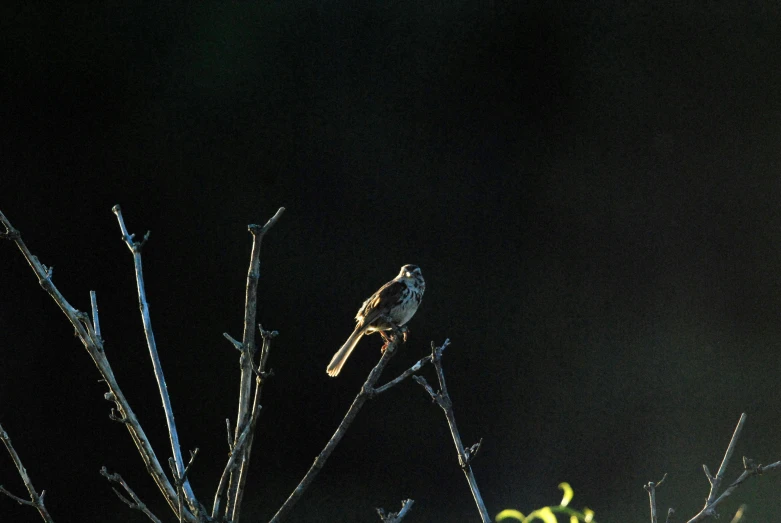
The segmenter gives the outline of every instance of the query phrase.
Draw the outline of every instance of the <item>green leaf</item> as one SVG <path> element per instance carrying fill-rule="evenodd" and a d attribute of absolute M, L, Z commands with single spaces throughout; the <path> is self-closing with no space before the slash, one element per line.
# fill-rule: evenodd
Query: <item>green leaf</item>
<path fill-rule="evenodd" d="M 555 515 L 549 507 L 544 507 L 533 512 L 522 522 L 527 523 L 533 521 L 536 519 L 542 520 L 545 523 L 559 523 Z"/>
<path fill-rule="evenodd" d="M 564 494 L 560 505 L 566 507 L 572 499 L 574 495 L 574 491 L 568 483 L 563 482 L 558 485 L 559 490 L 563 490 Z"/>
<path fill-rule="evenodd" d="M 516 519 L 523 522 L 525 520 L 525 516 L 519 511 L 510 509 L 507 509 L 500 512 L 496 517 L 496 521 L 500 521 L 511 518 Z"/>

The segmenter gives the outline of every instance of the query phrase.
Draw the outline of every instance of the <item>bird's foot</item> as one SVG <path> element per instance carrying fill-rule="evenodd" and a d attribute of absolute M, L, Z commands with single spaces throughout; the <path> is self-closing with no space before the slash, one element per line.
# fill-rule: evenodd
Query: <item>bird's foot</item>
<path fill-rule="evenodd" d="M 380 334 L 384 341 L 385 342 L 381 348 L 381 353 L 384 353 L 387 349 L 391 341 L 391 339 L 385 332 L 381 331 L 380 330 Z"/>

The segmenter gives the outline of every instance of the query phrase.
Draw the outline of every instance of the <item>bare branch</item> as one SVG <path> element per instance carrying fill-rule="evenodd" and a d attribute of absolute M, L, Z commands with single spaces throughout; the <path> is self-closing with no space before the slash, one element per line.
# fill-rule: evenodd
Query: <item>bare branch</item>
<path fill-rule="evenodd" d="M 658 523 L 656 500 L 656 489 L 661 486 L 667 477 L 666 472 L 663 477 L 658 483 L 650 482 L 644 486 L 649 495 L 650 508 L 651 516 L 651 523 Z M 669 511 L 668 513 L 668 519 L 669 517 Z"/>
<path fill-rule="evenodd" d="M 188 478 L 187 477 L 190 469 L 194 462 L 194 461 L 197 456 L 199 452 L 199 448 L 197 446 L 194 451 L 190 451 L 191 456 L 188 464 L 185 469 L 182 479 Z"/>
<path fill-rule="evenodd" d="M 234 347 L 236 349 L 241 352 L 242 350 L 242 343 L 237 340 L 236 340 L 232 337 L 226 332 L 222 334 Z"/>
<path fill-rule="evenodd" d="M 766 472 L 773 471 L 781 468 L 781 460 L 766 466 L 757 465 L 747 469 L 731 484 L 724 490 L 724 492 L 709 505 L 704 508 L 694 517 L 687 523 L 694 523 L 716 515 L 715 507 L 734 492 L 734 490 L 749 478 L 753 476 L 760 475 Z"/>
<path fill-rule="evenodd" d="M 169 458 L 169 466 L 172 472 L 174 478 L 174 482 L 177 489 L 178 503 L 178 515 L 180 523 L 182 523 L 184 518 L 183 503 L 182 489 L 192 465 L 199 452 L 199 448 L 197 448 L 193 451 L 190 451 L 191 457 L 189 462 L 186 467 L 182 476 L 180 478 L 177 472 L 175 461 L 173 457 Z"/>
<path fill-rule="evenodd" d="M 703 508 L 696 516 L 688 522 L 692 523 L 716 514 L 715 507 L 717 503 L 717 499 L 722 499 L 717 497 L 721 483 L 726 472 L 726 468 L 731 457 L 740 434 L 746 419 L 746 414 L 742 413 L 726 451 L 716 476 L 712 475 L 707 466 L 703 464 L 703 470 L 711 486 L 709 495 Z"/>
<path fill-rule="evenodd" d="M 432 360 L 432 355 L 430 354 L 420 360 L 396 378 L 385 384 L 373 390 L 374 395 L 380 394 L 388 390 L 414 374 L 416 372 L 420 370 L 424 365 Z M 445 340 L 441 349 L 444 350 L 450 342 L 449 340 Z"/>
<path fill-rule="evenodd" d="M 492 521 L 480 493 L 471 465 L 471 461 L 479 448 L 480 444 L 473 446 L 474 452 L 468 452 L 463 445 L 456 423 L 451 399 L 447 390 L 441 359 L 444 348 L 450 343 L 448 339 L 439 348 L 432 343 L 432 361 L 436 370 L 440 388 L 440 392 L 435 392 L 422 376 L 414 376 L 415 381 L 421 385 L 432 398 L 443 410 L 446 416 L 452 437 L 458 453 L 459 463 L 465 475 L 474 499 L 481 516 L 483 523 L 488 523 Z"/>
<path fill-rule="evenodd" d="M 39 495 L 36 491 L 28 474 L 18 454 L 12 445 L 10 437 L 0 424 L 0 438 L 3 442 L 12 459 L 27 490 L 31 501 L 27 501 L 12 494 L 0 485 L 0 492 L 21 504 L 31 506 L 37 509 L 43 520 L 49 523 L 53 523 L 53 519 L 44 505 L 44 500 L 45 490 Z"/>
<path fill-rule="evenodd" d="M 380 517 L 383 523 L 400 523 L 404 517 L 408 514 L 414 504 L 414 500 L 410 499 L 402 500 L 402 509 L 398 513 L 394 513 L 386 514 L 385 510 L 381 508 L 377 508 L 376 510 Z"/>
<path fill-rule="evenodd" d="M 161 520 L 152 513 L 144 503 L 143 504 L 135 493 L 118 473 L 110 474 L 105 466 L 100 469 L 100 474 L 105 477 L 111 482 L 119 484 L 132 499 L 132 501 L 124 497 L 119 491 L 112 487 L 112 489 L 118 497 L 132 509 L 138 510 L 144 513 L 150 519 L 156 523 L 161 523 Z"/>
<path fill-rule="evenodd" d="M 237 468 L 239 476 L 233 507 L 232 519 L 233 523 L 238 523 L 240 516 L 241 504 L 243 499 L 244 491 L 248 475 L 251 453 L 254 440 L 255 427 L 259 416 L 253 415 L 250 420 L 249 427 L 249 432 L 247 436 L 245 445 L 241 449 L 242 453 Z M 278 335 L 278 331 L 266 331 L 259 323 L 258 328 L 263 341 L 261 349 L 261 353 L 257 369 L 252 369 L 256 376 L 253 404 L 256 412 L 260 404 L 262 389 L 266 379 L 274 374 L 272 371 L 266 371 L 266 366 L 270 351 L 271 340 Z"/>
<path fill-rule="evenodd" d="M 214 502 L 212 513 L 212 518 L 217 518 L 220 512 L 223 495 L 228 485 L 229 478 L 235 469 L 239 458 L 241 454 L 251 428 L 251 423 L 247 423 L 240 433 L 240 437 L 233 448 L 228 461 L 221 476 L 216 492 Z M 253 413 L 252 417 L 257 417 L 261 407 L 258 405 Z"/>
<path fill-rule="evenodd" d="M 1 485 L 0 486 L 0 492 L 15 501 L 21 505 L 25 505 L 29 506 L 36 507 L 35 503 L 32 502 L 19 497 L 13 494 Z"/>
<path fill-rule="evenodd" d="M 252 411 L 250 404 L 253 373 L 253 360 L 255 353 L 255 330 L 257 306 L 257 288 L 260 275 L 260 250 L 263 237 L 279 219 L 284 211 L 284 207 L 280 207 L 273 217 L 263 226 L 252 224 L 248 228 L 253 237 L 253 241 L 246 283 L 243 335 L 241 346 L 242 353 L 240 360 L 241 373 L 238 411 L 234 439 L 234 449 L 241 432 L 248 422 Z M 234 509 L 236 505 L 236 493 L 240 480 L 238 476 L 231 476 L 228 488 L 228 502 L 226 508 L 226 515 L 238 514 Z"/>
<path fill-rule="evenodd" d="M 171 402 L 157 348 L 151 322 L 148 303 L 146 297 L 141 254 L 142 247 L 149 237 L 150 233 L 146 233 L 143 241 L 137 242 L 133 240 L 134 235 L 128 233 L 119 205 L 115 205 L 112 210 L 117 217 L 122 234 L 122 238 L 133 256 L 139 303 L 144 331 L 156 379 L 164 409 L 171 447 L 178 477 L 184 478 L 182 489 L 192 510 L 197 513 L 201 512 L 200 505 L 196 499 L 188 480 L 184 476 L 184 464 Z M 181 510 L 176 511 L 181 514 Z"/>
<path fill-rule="evenodd" d="M 92 315 L 92 323 L 94 327 L 95 336 L 99 346 L 102 348 L 102 339 L 99 319 L 97 302 L 96 297 L 96 291 L 90 291 L 90 295 Z"/>
<path fill-rule="evenodd" d="M 715 478 L 708 477 L 711 482 L 711 489 L 706 504 L 707 505 L 713 504 L 716 498 L 722 481 L 725 475 L 727 466 L 731 458 L 736 444 L 746 420 L 746 414 L 742 413 L 729 444 Z"/>
<path fill-rule="evenodd" d="M 314 480 L 319 472 L 323 467 L 331 454 L 343 437 L 365 402 L 373 396 L 374 386 L 391 357 L 395 354 L 401 336 L 400 331 L 397 331 L 383 353 L 377 365 L 373 368 L 364 384 L 348 410 L 342 421 L 325 447 L 316 458 L 314 462 L 301 481 L 269 523 L 278 523 L 284 520 L 301 497 Z"/>
<path fill-rule="evenodd" d="M 706 464 L 701 465 L 705 474 L 712 488 L 715 481 L 715 478 L 711 473 L 709 469 Z"/>
<path fill-rule="evenodd" d="M 226 417 L 227 440 L 228 442 L 229 451 L 232 452 L 233 450 L 233 443 L 232 432 L 230 426 L 230 419 Z"/>
<path fill-rule="evenodd" d="M 719 495 L 717 495 L 725 474 L 728 463 L 733 453 L 736 444 L 746 420 L 746 415 L 744 412 L 740 418 L 718 471 L 717 475 L 713 477 L 708 470 L 706 466 L 703 467 L 711 485 L 711 490 L 705 505 L 688 523 L 693 523 L 704 520 L 709 517 L 717 517 L 716 507 L 725 499 L 732 494 L 733 491 L 750 477 L 781 468 L 781 460 L 766 466 L 759 465 L 749 458 L 743 457 L 744 470 L 742 474 Z"/>
<path fill-rule="evenodd" d="M 63 312 L 74 328 L 76 333 L 98 369 L 109 388 L 109 392 L 117 405 L 120 414 L 113 417 L 124 423 L 145 464 L 146 468 L 163 494 L 171 509 L 177 511 L 177 499 L 176 492 L 163 471 L 162 467 L 138 419 L 117 383 L 110 364 L 104 352 L 102 339 L 98 337 L 87 315 L 71 306 L 51 280 L 52 271 L 41 263 L 30 251 L 22 239 L 18 230 L 14 229 L 4 214 L 0 211 L 0 221 L 6 228 L 6 233 L 2 237 L 13 240 L 35 274 L 42 288 L 48 293 Z M 185 515 L 188 522 L 195 522 L 194 516 L 187 511 Z"/>

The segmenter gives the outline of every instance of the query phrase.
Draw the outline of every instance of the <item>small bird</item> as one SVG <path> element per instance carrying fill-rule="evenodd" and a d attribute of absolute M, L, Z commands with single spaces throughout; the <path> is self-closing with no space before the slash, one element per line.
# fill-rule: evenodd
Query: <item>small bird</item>
<path fill-rule="evenodd" d="M 355 318 L 357 323 L 354 331 L 340 349 L 336 352 L 327 368 L 327 374 L 332 377 L 338 376 L 344 364 L 363 335 L 378 332 L 388 341 L 383 331 L 388 331 L 406 324 L 416 312 L 421 302 L 425 287 L 425 283 L 419 266 L 407 264 L 403 266 L 397 276 L 392 280 L 388 282 L 363 303 Z"/>

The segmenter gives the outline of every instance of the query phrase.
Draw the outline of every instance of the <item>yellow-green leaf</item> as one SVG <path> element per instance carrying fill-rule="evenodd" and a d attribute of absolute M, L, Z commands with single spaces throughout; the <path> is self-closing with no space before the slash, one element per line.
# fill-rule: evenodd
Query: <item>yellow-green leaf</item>
<path fill-rule="evenodd" d="M 500 512 L 496 517 L 496 521 L 500 521 L 511 518 L 516 519 L 520 521 L 524 521 L 525 517 L 522 513 L 516 510 L 507 509 Z"/>
<path fill-rule="evenodd" d="M 572 515 L 570 517 L 570 523 L 578 523 L 578 518 L 576 516 Z"/>
<path fill-rule="evenodd" d="M 560 505 L 566 507 L 572 499 L 574 495 L 574 491 L 568 483 L 563 482 L 558 485 L 558 488 L 564 492 L 564 494 Z"/>
<path fill-rule="evenodd" d="M 544 507 L 544 508 L 536 510 L 529 515 L 524 521 L 524 523 L 528 523 L 536 519 L 540 519 L 545 523 L 558 523 L 557 519 L 555 515 L 551 510 L 550 507 Z"/>
<path fill-rule="evenodd" d="M 593 519 L 594 513 L 593 511 L 589 509 L 584 507 L 583 512 L 585 517 L 584 520 L 586 523 L 590 523 Z"/>

